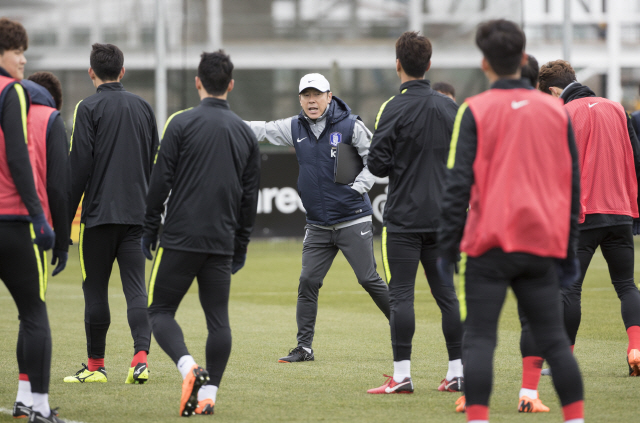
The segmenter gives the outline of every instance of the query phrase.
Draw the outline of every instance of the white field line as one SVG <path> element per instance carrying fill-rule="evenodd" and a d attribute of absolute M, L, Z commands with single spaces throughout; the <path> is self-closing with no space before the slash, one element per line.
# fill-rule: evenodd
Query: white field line
<path fill-rule="evenodd" d="M 11 410 L 0 407 L 0 412 L 6 414 L 11 415 L 13 414 L 13 410 Z M 75 421 L 64 419 L 62 419 L 67 423 L 84 423 L 82 422 Z"/>

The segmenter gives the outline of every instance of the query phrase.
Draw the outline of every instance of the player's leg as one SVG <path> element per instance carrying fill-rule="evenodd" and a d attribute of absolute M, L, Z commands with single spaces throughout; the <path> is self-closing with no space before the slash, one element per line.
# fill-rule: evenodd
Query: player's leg
<path fill-rule="evenodd" d="M 206 368 L 209 374 L 210 380 L 198 390 L 198 406 L 195 411 L 196 414 L 213 414 L 218 388 L 230 355 L 232 339 L 228 311 L 228 307 L 231 277 L 231 256 L 214 255 L 209 256 L 197 275 L 200 301 L 204 311 L 207 324 L 208 334 L 206 346 Z"/>
<path fill-rule="evenodd" d="M 442 318 L 442 329 L 448 353 L 448 370 L 438 389 L 442 391 L 459 392 L 463 390 L 463 380 L 462 353 L 461 348 L 463 332 L 462 323 L 460 317 L 460 308 L 459 303 L 452 280 L 445 281 L 441 279 L 436 265 L 438 256 L 437 233 L 421 233 L 421 248 L 420 259 L 432 293 L 441 312 Z"/>
<path fill-rule="evenodd" d="M 607 228 L 597 228 L 588 230 L 580 231 L 579 237 L 577 254 L 580 264 L 580 276 L 577 282 L 570 287 L 565 289 L 562 294 L 564 306 L 564 320 L 571 347 L 573 350 L 581 320 L 581 295 L 583 282 L 592 257 L 601 241 Z"/>
<path fill-rule="evenodd" d="M 25 222 L 0 222 L 0 276 L 15 301 L 20 317 L 20 333 L 18 351 L 21 371 L 28 376 L 20 379 L 27 379 L 31 389 L 32 409 L 45 417 L 50 416 L 51 412 L 48 401 L 51 359 L 51 336 L 45 300 L 46 285 L 45 276 L 46 267 L 31 237 L 29 224 Z M 18 411 L 29 412 L 28 406 Z M 26 417 L 21 413 L 17 417 Z"/>
<path fill-rule="evenodd" d="M 147 293 L 145 285 L 145 259 L 140 247 L 140 240 L 142 233 L 142 227 L 137 225 L 122 226 L 121 238 L 116 252 L 124 294 L 127 304 L 127 316 L 134 344 L 134 354 L 125 383 L 143 383 L 147 381 L 149 376 L 147 365 L 147 355 L 149 351 L 151 332 L 147 314 Z"/>
<path fill-rule="evenodd" d="M 554 259 L 518 254 L 526 257 L 521 259 L 522 275 L 512 282 L 512 287 L 524 314 L 529 322 L 532 334 L 540 352 L 550 365 L 554 384 L 562 405 L 565 421 L 583 418 L 583 393 L 582 380 L 577 363 L 571 351 L 568 337 L 564 328 L 561 295 Z"/>
<path fill-rule="evenodd" d="M 488 420 L 490 394 L 492 389 L 494 352 L 497 342 L 497 325 L 511 275 L 518 269 L 510 259 L 510 255 L 494 248 L 478 258 L 462 256 L 459 281 L 461 291 L 465 294 L 460 296 L 461 316 L 464 321 L 464 330 L 462 350 L 463 356 L 467 420 Z M 462 411 L 461 406 L 457 410 Z"/>
<path fill-rule="evenodd" d="M 403 233 L 387 233 L 383 230 L 386 235 L 382 246 L 386 251 L 387 262 L 385 266 L 389 283 L 390 323 L 394 368 L 392 379 L 388 379 L 382 386 L 367 391 L 372 394 L 403 393 L 413 393 L 413 386 L 410 371 L 412 344 L 412 340 L 415 330 L 415 314 L 414 310 L 415 278 L 420 258 L 421 234 Z"/>
<path fill-rule="evenodd" d="M 640 376 L 640 292 L 635 284 L 634 277 L 634 247 L 632 229 L 631 225 L 622 225 L 608 228 L 610 233 L 601 241 L 601 250 L 608 266 L 611 279 L 621 304 L 621 313 L 629 339 L 627 351 L 627 358 L 630 368 L 630 376 Z"/>
<path fill-rule="evenodd" d="M 156 255 L 151 274 L 148 293 L 148 314 L 153 334 L 159 346 L 173 360 L 181 374 L 183 380 L 180 407 L 180 416 L 187 416 L 192 415 L 197 406 L 197 391 L 208 379 L 208 375 L 205 369 L 197 365 L 187 348 L 182 331 L 175 318 L 175 314 L 180 303 L 206 259 L 208 254 L 187 252 L 167 249 L 160 247 Z"/>
<path fill-rule="evenodd" d="M 518 313 L 521 324 L 521 329 L 520 348 L 522 356 L 522 383 L 519 395 L 519 400 L 518 411 L 523 412 L 548 412 L 549 408 L 540 401 L 538 393 L 538 387 L 543 363 L 544 359 L 536 344 L 527 319 L 524 314 L 519 304 L 518 306 Z"/>
<path fill-rule="evenodd" d="M 373 226 L 371 222 L 364 222 L 358 224 L 339 229 L 336 236 L 336 244 L 343 254 L 351 266 L 360 284 L 369 294 L 374 302 L 387 318 L 390 319 L 389 290 L 387 285 L 381 278 L 376 270 L 376 265 L 373 247 Z"/>
<path fill-rule="evenodd" d="M 108 300 L 108 285 L 116 252 L 118 235 L 115 229 L 116 225 L 103 225 L 87 228 L 82 223 L 80 231 L 79 249 L 81 269 L 83 280 L 82 286 L 85 300 L 85 327 L 88 361 L 87 366 L 72 376 L 65 377 L 64 382 L 71 383 L 107 382 L 107 376 L 104 362 L 107 332 L 110 325 L 110 312 Z"/>
<path fill-rule="evenodd" d="M 287 356 L 281 357 L 278 361 L 284 363 L 307 361 L 314 360 L 312 345 L 314 334 L 317 312 L 319 291 L 323 284 L 324 278 L 329 270 L 338 250 L 333 239 L 335 231 L 320 229 L 308 224 L 305 228 L 305 237 L 303 241 L 302 262 L 301 277 L 300 275 L 296 312 L 296 318 L 298 330 L 296 348 L 292 349 Z"/>

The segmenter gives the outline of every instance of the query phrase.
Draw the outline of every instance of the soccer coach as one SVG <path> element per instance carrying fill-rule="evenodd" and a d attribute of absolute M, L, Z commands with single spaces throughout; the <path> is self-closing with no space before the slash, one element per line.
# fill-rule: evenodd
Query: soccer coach
<path fill-rule="evenodd" d="M 150 184 L 142 243 L 142 249 L 147 259 L 152 259 L 150 248 L 154 250 L 165 201 L 170 192 L 163 232 L 149 284 L 149 316 L 154 336 L 162 349 L 172 358 L 183 378 L 180 415 L 213 414 L 217 390 L 231 352 L 231 335 L 228 312 L 231 273 L 235 273 L 244 265 L 249 237 L 256 217 L 259 184 L 260 156 L 257 140 L 249 128 L 229 108 L 227 96 L 234 86 L 232 75 L 233 66 L 229 57 L 221 51 L 202 54 L 195 83 L 201 100 L 198 106 L 172 115 L 166 125 Z M 174 317 L 180 303 L 195 278 L 198 280 L 200 300 L 207 321 L 206 370 L 198 366 L 188 351 L 180 328 Z"/>

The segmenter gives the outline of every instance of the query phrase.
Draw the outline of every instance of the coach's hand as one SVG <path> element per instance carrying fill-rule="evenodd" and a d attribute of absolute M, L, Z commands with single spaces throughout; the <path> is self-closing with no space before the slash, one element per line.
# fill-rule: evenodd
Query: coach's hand
<path fill-rule="evenodd" d="M 579 261 L 577 257 L 565 258 L 567 259 L 557 260 L 556 262 L 558 277 L 560 284 L 562 288 L 568 288 L 576 283 L 580 276 L 580 265 Z"/>
<path fill-rule="evenodd" d="M 237 249 L 234 253 L 232 261 L 232 265 L 231 272 L 233 274 L 237 273 L 244 265 L 246 260 L 246 248 L 244 249 Z"/>
<path fill-rule="evenodd" d="M 633 222 L 632 231 L 634 236 L 636 235 L 640 235 L 640 219 L 634 219 Z"/>
<path fill-rule="evenodd" d="M 68 257 L 68 252 L 62 250 L 54 249 L 52 257 L 51 265 L 56 265 L 56 261 L 58 263 L 52 273 L 52 277 L 56 275 L 65 269 L 67 263 Z"/>
<path fill-rule="evenodd" d="M 153 260 L 153 256 L 151 250 L 155 251 L 157 242 L 157 235 L 152 236 L 141 236 L 141 248 L 143 253 L 148 260 Z"/>
<path fill-rule="evenodd" d="M 31 217 L 34 233 L 35 231 L 35 244 L 39 246 L 41 250 L 45 251 L 50 249 L 53 247 L 55 240 L 55 234 L 46 219 L 44 213 L 42 213 Z"/>

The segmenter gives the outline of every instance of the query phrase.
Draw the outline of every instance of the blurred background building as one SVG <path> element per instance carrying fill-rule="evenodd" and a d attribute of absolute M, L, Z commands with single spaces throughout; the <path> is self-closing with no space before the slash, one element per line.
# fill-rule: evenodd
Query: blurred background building
<path fill-rule="evenodd" d="M 307 72 L 320 71 L 330 79 L 333 93 L 344 99 L 371 127 L 381 103 L 396 93 L 399 84 L 394 71 L 394 41 L 402 32 L 409 29 L 421 31 L 433 41 L 432 69 L 427 75 L 431 81 L 448 81 L 456 87 L 458 103 L 488 87 L 478 67 L 481 57 L 474 44 L 474 30 L 481 20 L 502 17 L 521 23 L 528 37 L 528 49 L 541 63 L 563 57 L 564 0 L 0 0 L 0 14 L 20 20 L 29 32 L 27 75 L 39 70 L 55 71 L 63 83 L 65 104 L 63 114 L 69 124 L 76 102 L 95 92 L 86 73 L 91 43 L 97 42 L 115 43 L 124 51 L 127 73 L 123 81 L 127 89 L 142 96 L 156 107 L 155 71 L 156 63 L 157 4 L 164 6 L 167 80 L 166 115 L 157 110 L 159 118 L 198 103 L 193 80 L 201 52 L 223 47 L 235 64 L 236 88 L 230 98 L 231 108 L 242 117 L 251 120 L 270 120 L 298 113 L 297 88 L 299 78 Z M 570 0 L 571 28 L 570 60 L 580 72 L 579 79 L 589 85 L 599 94 L 621 100 L 627 109 L 636 109 L 640 76 L 640 0 Z"/>
<path fill-rule="evenodd" d="M 578 80 L 590 86 L 597 94 L 622 102 L 628 111 L 640 108 L 638 85 L 640 81 L 640 0 L 0 0 L 0 14 L 21 21 L 28 30 L 30 41 L 26 75 L 45 69 L 56 73 L 62 82 L 64 93 L 63 115 L 70 133 L 75 103 L 95 92 L 87 73 L 91 44 L 97 42 L 117 44 L 125 53 L 125 88 L 147 99 L 155 108 L 160 129 L 171 113 L 199 104 L 193 81 L 201 52 L 223 48 L 233 58 L 236 86 L 229 99 L 232 110 L 246 120 L 270 120 L 296 115 L 300 109 L 297 94 L 299 78 L 308 72 L 321 72 L 330 80 L 333 93 L 346 101 L 371 129 L 381 104 L 397 92 L 400 83 L 395 73 L 395 40 L 405 30 L 419 30 L 433 42 L 432 68 L 426 75 L 432 82 L 443 81 L 454 84 L 458 104 L 489 87 L 479 67 L 482 58 L 473 41 L 477 24 L 486 19 L 505 18 L 519 22 L 528 37 L 527 50 L 541 63 L 567 57 L 578 72 Z M 263 145 L 263 170 L 255 236 L 303 236 L 304 214 L 295 190 L 297 167 L 292 150 Z M 378 223 L 386 200 L 385 180 L 380 180 L 370 194 Z"/>

